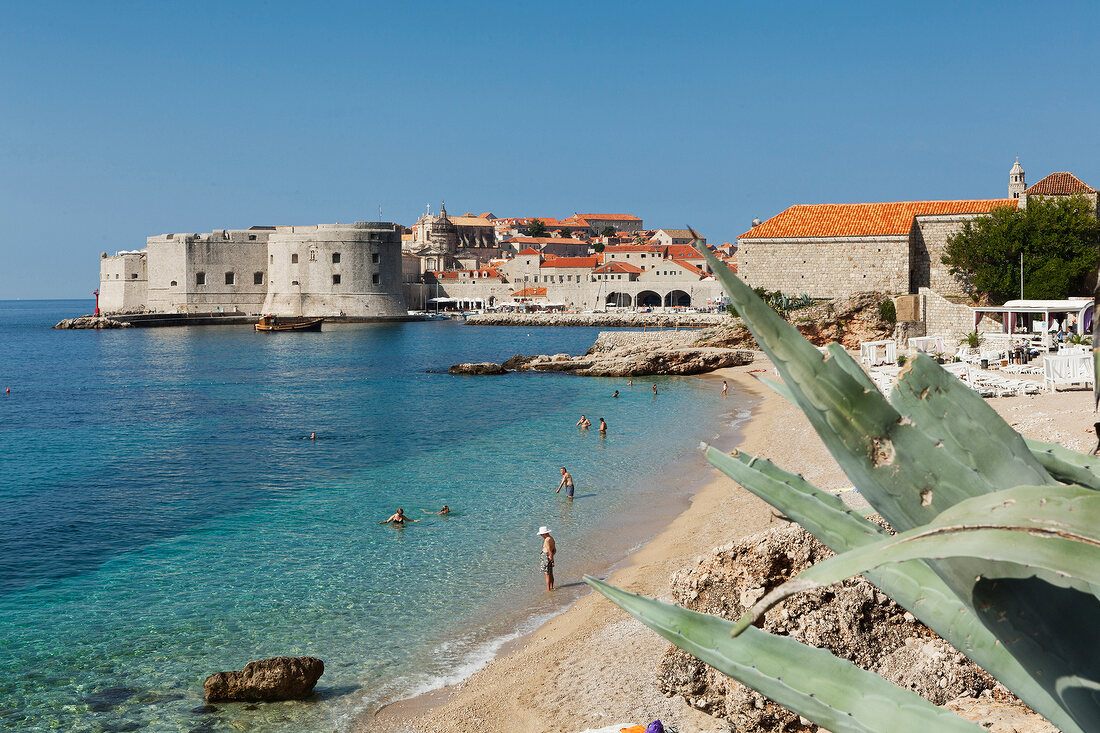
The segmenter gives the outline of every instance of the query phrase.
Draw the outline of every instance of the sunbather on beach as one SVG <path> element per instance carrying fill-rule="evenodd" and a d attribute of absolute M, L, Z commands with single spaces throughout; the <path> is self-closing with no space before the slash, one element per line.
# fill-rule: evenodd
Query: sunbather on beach
<path fill-rule="evenodd" d="M 402 526 L 407 522 L 417 522 L 421 520 L 413 519 L 406 516 L 402 508 L 398 508 L 395 514 L 394 514 L 386 520 L 378 523 L 383 524 L 392 523 L 396 526 Z"/>

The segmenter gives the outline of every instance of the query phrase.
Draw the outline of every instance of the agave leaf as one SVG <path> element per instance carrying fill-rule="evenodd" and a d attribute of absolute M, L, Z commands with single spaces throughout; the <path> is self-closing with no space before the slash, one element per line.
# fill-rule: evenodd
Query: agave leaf
<path fill-rule="evenodd" d="M 982 622 L 925 562 L 913 560 L 884 566 L 864 574 L 872 583 L 985 670 L 995 670 L 998 680 L 1025 698 L 1042 703 L 1050 721 L 1065 733 L 1083 733 L 1082 729 L 1063 711 L 1060 705 L 1032 676 Z M 883 528 L 850 509 L 839 497 L 819 489 L 801 477 L 784 470 L 765 459 L 738 452 L 732 456 L 708 446 L 705 456 L 709 462 L 746 489 L 769 503 L 797 522 L 833 551 L 839 553 L 876 543 L 890 536 Z"/>
<path fill-rule="evenodd" d="M 938 425 L 917 425 L 902 416 L 876 391 L 871 391 L 832 359 L 824 360 L 819 352 L 768 307 L 706 248 L 700 249 L 757 341 L 776 366 L 799 408 L 805 413 L 821 439 L 865 498 L 894 528 L 904 531 L 930 522 L 940 512 L 964 499 L 1020 484 L 996 485 L 971 465 L 977 452 L 987 461 L 1014 460 L 1009 449 L 980 429 L 969 437 L 969 452 L 953 453 L 959 442 L 938 439 Z M 1089 614 L 1100 619 L 1100 603 L 1095 597 L 1073 598 L 1036 592 L 1033 584 L 1015 584 L 1006 591 L 1024 593 L 1006 600 L 1004 622 L 997 629 L 1013 628 L 1012 635 L 998 629 L 997 637 L 1048 692 L 1044 700 L 1031 695 L 1029 690 L 1014 686 L 1013 691 L 1050 721 L 1063 715 L 1060 708 L 1049 705 L 1063 680 L 1076 676 L 1100 682 L 1100 656 L 1092 652 L 1100 646 L 1096 622 L 1084 623 Z M 929 562 L 958 598 L 984 619 L 985 610 L 976 608 L 973 596 L 975 579 L 987 573 L 983 562 L 962 558 Z M 1100 719 L 1100 698 L 1080 696 L 1064 712 L 1084 727 Z M 1043 617 L 1058 621 L 1050 626 L 1051 635 L 1040 642 L 1031 640 L 1032 629 L 1014 626 L 1024 617 Z M 1012 568 L 1002 568 L 999 572 L 1006 575 Z M 1021 576 L 1025 569 L 1015 566 Z M 1059 605 L 1072 602 L 1073 608 Z"/>
<path fill-rule="evenodd" d="M 1026 567 L 1030 573 L 1054 585 L 1076 588 L 1084 593 L 1090 592 L 1088 584 L 1100 584 L 1100 493 L 1076 486 L 1017 487 L 967 500 L 949 509 L 927 525 L 840 554 L 814 565 L 766 595 L 737 624 L 736 633 L 757 620 L 770 608 L 795 593 L 822 587 L 887 564 L 926 558 L 959 557 L 982 558 Z M 989 564 L 990 577 L 995 577 L 1000 565 Z"/>
<path fill-rule="evenodd" d="M 723 673 L 741 682 L 794 712 L 835 733 L 872 733 L 888 726 L 891 731 L 921 733 L 929 731 L 954 731 L 974 733 L 983 729 L 931 704 L 922 698 L 823 650 L 802 644 L 788 637 L 778 637 L 753 628 L 737 639 L 730 639 L 731 622 L 628 592 L 585 575 L 585 582 L 662 636 Z"/>
<path fill-rule="evenodd" d="M 1002 488 L 1017 485 L 1056 485 L 1054 481 L 1028 449 L 1022 437 L 1005 422 L 985 400 L 955 377 L 944 370 L 925 354 L 917 354 L 902 373 L 891 395 L 892 404 L 924 431 L 932 433 L 952 455 L 962 459 L 967 466 L 981 473 L 991 484 Z M 1002 447 L 999 451 L 988 451 L 990 441 Z M 976 435 L 981 435 L 983 440 L 975 440 Z"/>
<path fill-rule="evenodd" d="M 1059 445 L 1047 443 L 1027 438 L 1024 438 L 1025 443 L 1036 459 L 1052 477 L 1063 482 L 1076 484 L 1100 491 L 1100 459 L 1094 456 L 1082 454 Z"/>
<path fill-rule="evenodd" d="M 868 391 L 879 392 L 878 388 L 861 366 L 839 343 L 833 342 L 826 347 L 835 364 L 840 367 Z"/>

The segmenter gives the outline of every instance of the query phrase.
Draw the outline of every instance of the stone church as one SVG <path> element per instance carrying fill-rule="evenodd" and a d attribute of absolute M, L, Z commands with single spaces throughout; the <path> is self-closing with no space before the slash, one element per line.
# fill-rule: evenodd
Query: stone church
<path fill-rule="evenodd" d="M 949 236 L 961 230 L 964 223 L 1001 207 L 1025 208 L 1029 199 L 1078 195 L 1084 196 L 1096 210 L 1100 201 L 1100 193 L 1068 172 L 1054 172 L 1028 188 L 1024 170 L 1018 158 L 1009 173 L 1008 196 L 996 199 L 921 201 L 845 204 L 796 204 L 764 222 L 754 221 L 751 229 L 738 237 L 738 273 L 750 286 L 819 298 L 834 298 L 861 291 L 879 291 L 893 295 L 915 293 L 926 287 L 944 296 L 963 296 L 962 285 L 941 262 Z"/>
<path fill-rule="evenodd" d="M 454 216 L 449 215 L 443 201 L 438 215 L 432 215 L 429 207 L 424 215 L 420 217 L 412 227 L 412 240 L 406 244 L 406 251 L 420 259 L 423 271 L 456 269 L 471 264 L 476 268 L 479 262 L 498 256 L 501 251 L 497 244 L 494 224 L 490 214 Z"/>

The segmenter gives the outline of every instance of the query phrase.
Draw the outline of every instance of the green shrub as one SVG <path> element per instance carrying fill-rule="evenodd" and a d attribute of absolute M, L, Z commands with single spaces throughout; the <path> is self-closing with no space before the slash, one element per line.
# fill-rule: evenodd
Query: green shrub
<path fill-rule="evenodd" d="M 895 304 L 892 299 L 886 299 L 879 304 L 879 315 L 882 320 L 891 324 L 896 323 L 897 317 Z"/>

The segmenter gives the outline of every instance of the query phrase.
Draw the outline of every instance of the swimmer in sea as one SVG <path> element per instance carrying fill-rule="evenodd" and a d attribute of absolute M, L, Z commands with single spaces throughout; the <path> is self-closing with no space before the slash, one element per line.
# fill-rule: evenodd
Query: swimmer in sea
<path fill-rule="evenodd" d="M 576 424 L 576 426 L 583 428 L 587 428 L 591 426 L 591 421 L 587 419 L 583 413 L 580 418 Z"/>
<path fill-rule="evenodd" d="M 315 440 L 316 438 L 315 432 L 311 432 L 310 436 L 309 437 L 310 440 Z"/>
<path fill-rule="evenodd" d="M 617 390 L 616 389 L 612 396 L 614 398 L 618 398 L 619 394 L 619 391 Z"/>
<path fill-rule="evenodd" d="M 383 524 L 392 523 L 396 526 L 402 526 L 407 522 L 417 522 L 421 520 L 413 519 L 406 516 L 402 508 L 398 508 L 395 514 L 390 517 L 386 520 L 378 523 Z"/>
<path fill-rule="evenodd" d="M 602 416 L 599 420 L 599 429 L 598 429 L 601 434 L 606 434 L 607 430 L 607 424 Z"/>

